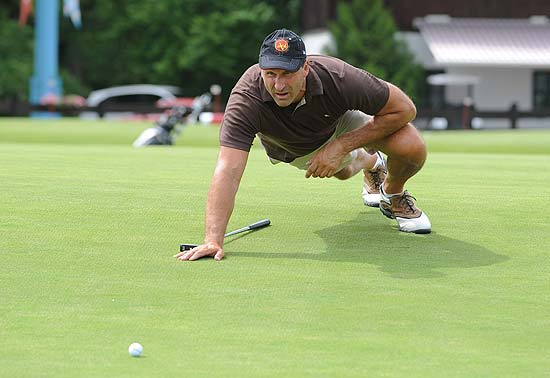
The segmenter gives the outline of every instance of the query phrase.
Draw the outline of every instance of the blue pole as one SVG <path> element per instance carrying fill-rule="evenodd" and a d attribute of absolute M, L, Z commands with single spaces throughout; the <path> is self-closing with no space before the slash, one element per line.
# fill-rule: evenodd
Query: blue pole
<path fill-rule="evenodd" d="M 53 96 L 60 98 L 62 94 L 62 81 L 58 74 L 58 42 L 59 34 L 58 30 L 59 26 L 59 0 L 35 0 L 35 34 L 34 57 L 34 73 L 30 80 L 30 103 L 37 106 L 46 95 Z M 43 111 L 31 112 L 31 117 L 42 118 L 54 118 L 61 117 L 59 113 Z"/>

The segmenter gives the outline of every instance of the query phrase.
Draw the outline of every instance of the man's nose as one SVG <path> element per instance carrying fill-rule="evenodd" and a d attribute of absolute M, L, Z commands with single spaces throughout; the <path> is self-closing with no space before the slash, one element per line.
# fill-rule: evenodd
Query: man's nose
<path fill-rule="evenodd" d="M 286 85 L 286 81 L 284 79 L 280 78 L 276 78 L 275 81 L 275 86 L 274 84 L 275 90 L 282 90 L 284 89 Z"/>

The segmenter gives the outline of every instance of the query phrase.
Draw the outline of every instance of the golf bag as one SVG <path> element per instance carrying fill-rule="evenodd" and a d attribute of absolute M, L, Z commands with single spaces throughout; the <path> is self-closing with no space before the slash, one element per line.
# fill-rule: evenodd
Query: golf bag
<path fill-rule="evenodd" d="M 166 113 L 161 116 L 158 121 L 155 122 L 155 126 L 144 130 L 140 135 L 133 143 L 133 147 L 142 147 L 154 145 L 173 145 L 175 139 L 186 125 L 196 122 L 200 114 L 211 103 L 211 95 L 206 93 L 194 99 L 193 103 L 191 108 L 184 106 L 176 106 L 172 108 Z"/>

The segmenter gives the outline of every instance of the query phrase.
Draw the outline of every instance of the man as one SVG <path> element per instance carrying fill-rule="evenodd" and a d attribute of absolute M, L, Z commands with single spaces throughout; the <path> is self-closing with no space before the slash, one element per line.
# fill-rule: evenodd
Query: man
<path fill-rule="evenodd" d="M 232 90 L 220 130 L 220 149 L 207 200 L 204 244 L 189 251 L 178 253 L 175 257 L 181 260 L 195 260 L 206 255 L 220 261 L 224 255 L 223 247 L 224 235 L 233 208 L 236 195 L 254 137 L 258 135 L 272 164 L 285 162 L 306 171 L 305 177 L 348 179 L 362 170 L 364 174 L 363 201 L 368 206 L 379 207 L 383 214 L 397 221 L 399 229 L 406 232 L 431 233 L 431 224 L 426 214 L 416 207 L 412 197 L 404 188 L 405 182 L 421 169 L 426 158 L 426 147 L 417 130 L 409 123 L 416 117 L 416 109 L 411 100 L 397 87 L 335 58 L 316 55 L 307 56 L 302 39 L 291 31 L 282 28 L 267 36 L 261 46 L 259 62 L 246 71 Z M 387 165 L 381 154 L 377 150 L 387 154 Z"/>

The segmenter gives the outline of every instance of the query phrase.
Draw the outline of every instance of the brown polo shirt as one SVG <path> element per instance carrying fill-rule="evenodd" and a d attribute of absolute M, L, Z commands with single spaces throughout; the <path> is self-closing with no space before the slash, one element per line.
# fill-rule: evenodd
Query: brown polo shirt
<path fill-rule="evenodd" d="M 386 104 L 389 94 L 389 89 L 386 83 L 367 72 L 350 65 L 339 59 L 327 56 L 311 55 L 308 59 L 310 69 L 306 81 L 306 90 L 304 98 L 300 105 L 292 104 L 286 107 L 279 107 L 266 89 L 260 74 L 261 70 L 257 64 L 251 67 L 244 73 L 231 92 L 220 130 L 220 145 L 249 152 L 257 133 L 269 157 L 289 163 L 297 157 L 306 155 L 319 147 L 334 133 L 336 120 L 348 110 L 359 110 L 367 114 L 375 115 Z"/>

